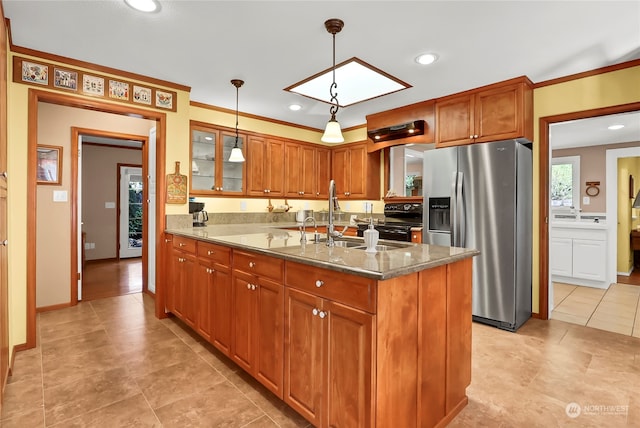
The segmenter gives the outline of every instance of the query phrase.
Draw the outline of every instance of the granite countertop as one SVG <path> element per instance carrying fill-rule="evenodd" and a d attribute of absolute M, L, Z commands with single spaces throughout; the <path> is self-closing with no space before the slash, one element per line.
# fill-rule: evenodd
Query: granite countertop
<path fill-rule="evenodd" d="M 418 244 L 404 242 L 379 240 L 379 244 L 401 245 L 404 247 L 370 254 L 361 249 L 338 247 L 328 247 L 323 243 L 313 243 L 313 226 L 307 224 L 306 244 L 300 242 L 300 232 L 286 229 L 298 227 L 299 223 L 287 223 L 210 225 L 205 227 L 194 228 L 166 229 L 166 233 L 177 235 L 222 245 L 237 249 L 251 251 L 322 268 L 353 274 L 378 280 L 382 280 L 396 277 L 450 263 L 477 255 L 479 250 Z M 341 222 L 335 224 L 338 231 L 349 223 Z M 362 238 L 348 237 L 353 240 Z"/>

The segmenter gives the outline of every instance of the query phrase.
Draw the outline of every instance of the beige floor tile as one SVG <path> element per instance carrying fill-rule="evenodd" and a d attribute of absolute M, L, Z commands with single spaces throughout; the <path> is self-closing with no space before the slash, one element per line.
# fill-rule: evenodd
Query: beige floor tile
<path fill-rule="evenodd" d="M 551 313 L 551 318 L 555 320 L 562 321 L 584 326 L 588 322 L 589 316 L 580 316 L 569 314 L 564 313 L 556 309 Z"/>
<path fill-rule="evenodd" d="M 634 294 L 640 296 L 640 287 L 638 286 L 627 284 L 619 284 L 615 283 L 617 284 L 612 284 L 609 289 L 611 291 L 617 292 L 618 291 L 626 292 L 632 294 Z"/>
<path fill-rule="evenodd" d="M 42 382 L 42 357 L 40 352 L 17 352 L 12 369 L 12 375 L 7 379 L 7 383 L 14 383 L 23 381 L 26 382 Z"/>
<path fill-rule="evenodd" d="M 44 419 L 44 409 L 41 407 L 37 409 L 29 412 L 17 414 L 12 417 L 8 419 L 2 419 L 0 422 L 0 426 L 3 428 L 32 428 L 43 427 L 45 426 Z"/>
<path fill-rule="evenodd" d="M 91 411 L 96 410 L 140 393 L 140 389 L 124 368 L 119 368 L 101 372 L 96 375 L 83 378 L 77 381 L 63 384 L 44 390 L 45 418 L 47 425 L 54 425 Z"/>
<path fill-rule="evenodd" d="M 193 351 L 178 338 L 174 338 L 159 342 L 156 346 L 144 347 L 119 354 L 119 357 L 124 361 L 126 366 L 133 376 L 139 377 L 182 362 L 187 361 L 193 358 Z"/>
<path fill-rule="evenodd" d="M 41 326 L 40 331 L 40 339 L 42 344 L 61 339 L 97 331 L 103 329 L 96 315 L 95 317 L 90 320 L 75 320 L 52 325 Z"/>
<path fill-rule="evenodd" d="M 243 394 L 226 381 L 214 385 L 197 393 L 184 396 L 178 400 L 158 408 L 156 412 L 164 427 L 200 427 L 204 426 L 219 427 L 242 427 L 264 416 L 263 412 Z"/>
<path fill-rule="evenodd" d="M 53 311 L 41 312 L 38 319 L 40 326 L 47 326 L 74 321 L 80 321 L 95 322 L 97 318 L 93 308 L 87 303 L 82 302 L 71 307 Z"/>
<path fill-rule="evenodd" d="M 35 411 L 42 409 L 43 401 L 43 391 L 42 382 L 30 381 L 17 382 L 8 384 L 5 388 L 3 400 L 1 420 L 11 419 L 19 415 L 29 414 Z"/>
<path fill-rule="evenodd" d="M 181 362 L 141 376 L 136 376 L 136 381 L 140 387 L 152 408 L 157 409 L 168 404 L 182 399 L 193 394 L 201 392 L 219 383 L 225 382 L 225 378 L 221 374 L 197 357 L 192 353 L 190 358 Z"/>
<path fill-rule="evenodd" d="M 124 362 L 108 347 L 102 347 L 100 348 L 88 349 L 81 353 L 75 353 L 67 355 L 63 355 L 58 358 L 43 358 L 43 384 L 45 388 L 50 388 L 56 385 L 64 384 L 70 382 L 76 382 L 85 378 L 95 376 L 102 372 L 112 370 L 124 366 Z"/>
<path fill-rule="evenodd" d="M 278 425 L 266 415 L 263 416 L 255 420 L 244 426 L 244 428 L 278 428 Z M 310 423 L 308 426 L 311 427 Z"/>
<path fill-rule="evenodd" d="M 582 316 L 590 316 L 597 307 L 596 303 L 592 304 L 588 304 L 577 302 L 570 301 L 567 298 L 564 302 L 554 309 L 554 311 L 561 312 L 573 315 Z"/>
<path fill-rule="evenodd" d="M 117 427 L 161 427 L 162 425 L 150 407 L 142 394 L 138 394 L 134 396 L 84 414 L 56 425 L 53 427 L 60 428 L 70 428 Z"/>
<path fill-rule="evenodd" d="M 565 298 L 562 304 L 571 303 L 583 304 L 588 305 L 595 305 L 599 304 L 602 299 L 602 296 L 598 296 L 586 295 L 577 294 L 574 292 Z"/>
<path fill-rule="evenodd" d="M 621 309 L 614 307 L 609 307 L 600 305 L 594 312 L 590 318 L 590 320 L 597 319 L 603 321 L 607 321 L 616 323 L 633 325 L 635 317 L 635 311 L 632 311 Z"/>
<path fill-rule="evenodd" d="M 597 328 L 598 329 L 612 332 L 622 334 L 629 336 L 631 335 L 633 327 L 631 323 L 627 324 L 616 323 L 609 320 L 593 319 L 592 317 L 587 324 L 587 327 Z"/>
<path fill-rule="evenodd" d="M 49 341 L 42 344 L 42 359 L 53 359 L 85 352 L 92 349 L 98 349 L 112 345 L 104 329 L 100 329 L 68 337 Z"/>

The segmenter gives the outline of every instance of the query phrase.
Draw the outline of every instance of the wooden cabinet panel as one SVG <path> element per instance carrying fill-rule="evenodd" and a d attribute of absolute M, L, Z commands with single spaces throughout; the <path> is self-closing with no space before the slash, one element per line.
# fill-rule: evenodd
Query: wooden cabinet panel
<path fill-rule="evenodd" d="M 342 147 L 332 149 L 332 176 L 336 183 L 336 190 L 339 198 L 362 199 L 380 199 L 380 153 L 367 153 L 366 142 L 345 145 Z"/>
<path fill-rule="evenodd" d="M 172 255 L 172 278 L 171 283 L 173 287 L 171 311 L 193 329 L 195 326 L 195 317 L 196 313 L 195 304 L 195 292 L 194 283 L 195 285 L 196 260 L 195 256 L 186 252 L 174 249 Z M 174 247 L 178 237 L 174 236 Z"/>
<path fill-rule="evenodd" d="M 329 149 L 321 148 L 315 148 L 315 162 L 316 168 L 314 186 L 315 186 L 314 190 L 315 196 L 319 199 L 328 199 L 328 189 L 331 176 L 331 152 Z"/>
<path fill-rule="evenodd" d="M 259 286 L 254 292 L 257 301 L 256 306 L 256 322 L 252 329 L 255 334 L 255 378 L 275 394 L 282 399 L 283 395 L 282 387 L 283 383 L 283 357 L 284 350 L 283 346 L 284 334 L 284 293 L 282 285 L 260 277 L 257 282 Z"/>
<path fill-rule="evenodd" d="M 316 170 L 316 149 L 310 146 L 297 143 L 293 141 L 287 141 L 285 144 L 285 150 L 284 154 L 285 162 L 285 196 L 296 198 L 306 197 L 307 198 L 315 197 L 314 189 L 315 191 L 317 177 Z"/>
<path fill-rule="evenodd" d="M 231 250 L 230 248 L 202 241 L 197 241 L 197 254 L 199 258 L 204 258 L 215 262 L 224 266 L 230 266 L 231 258 Z"/>
<path fill-rule="evenodd" d="M 242 270 L 251 263 L 255 263 L 253 267 L 264 266 L 266 261 L 271 259 L 263 256 L 246 253 L 242 253 L 239 258 L 234 257 L 233 282 L 233 311 L 231 356 L 234 361 L 280 398 L 282 398 L 283 373 L 284 307 L 284 293 L 282 284 L 255 273 L 249 273 Z M 272 275 L 272 270 L 268 268 L 263 270 Z"/>
<path fill-rule="evenodd" d="M 210 342 L 218 349 L 227 356 L 231 356 L 232 328 L 232 296 L 233 292 L 232 287 L 232 276 L 229 267 L 224 267 L 217 265 L 215 269 L 211 292 L 212 300 L 210 306 L 210 320 L 212 327 Z"/>
<path fill-rule="evenodd" d="M 326 363 L 327 372 L 324 378 L 326 383 L 325 392 L 325 406 L 328 421 L 322 425 L 328 427 L 369 427 L 373 425 L 372 387 L 373 343 L 372 326 L 374 316 L 333 302 L 327 301 L 324 307 L 327 313 L 325 320 L 326 342 Z"/>
<path fill-rule="evenodd" d="M 322 308 L 322 300 L 316 296 L 286 287 L 285 292 L 285 346 L 284 377 L 284 401 L 304 417 L 316 427 L 320 427 L 321 407 L 321 402 L 323 394 L 323 367 L 322 363 L 324 352 L 322 330 L 323 320 L 313 313 L 314 309 Z"/>
<path fill-rule="evenodd" d="M 313 293 L 314 295 L 333 300 L 367 311 L 373 312 L 375 307 L 376 299 L 376 292 L 375 281 L 367 278 L 342 273 L 308 266 L 292 262 L 287 262 L 285 284 L 290 287 Z"/>
<path fill-rule="evenodd" d="M 234 269 L 243 271 L 244 272 L 269 278 L 276 281 L 282 281 L 284 274 L 284 260 L 252 253 L 245 252 L 237 250 L 238 251 L 234 251 Z"/>
<path fill-rule="evenodd" d="M 436 147 L 442 147 L 494 141 L 526 137 L 530 142 L 533 138 L 533 102 L 531 82 L 525 78 L 517 78 L 436 100 Z"/>
<path fill-rule="evenodd" d="M 193 286 L 195 290 L 195 302 L 196 306 L 195 323 L 195 330 L 210 343 L 212 334 L 211 311 L 211 306 L 213 302 L 213 295 L 212 293 L 214 285 L 214 270 L 207 261 L 198 260 L 198 274 L 195 282 Z"/>
<path fill-rule="evenodd" d="M 436 102 L 436 143 L 438 147 L 451 145 L 468 144 L 472 142 L 473 127 L 474 119 L 473 101 L 471 95 L 463 95 Z"/>
<path fill-rule="evenodd" d="M 192 254 L 196 254 L 196 241 L 192 239 L 187 238 L 180 236 L 174 235 L 173 240 L 173 247 L 178 250 Z"/>
<path fill-rule="evenodd" d="M 248 154 L 247 159 L 248 176 L 247 179 L 247 195 L 254 196 L 268 196 L 275 197 L 284 195 L 284 141 L 276 139 L 254 136 L 250 136 L 247 149 Z"/>
<path fill-rule="evenodd" d="M 255 323 L 254 319 L 256 310 L 255 290 L 252 290 L 252 286 L 256 286 L 253 276 L 240 271 L 234 271 L 233 278 L 233 296 L 232 349 L 231 356 L 234 361 L 247 372 L 253 373 L 253 359 L 252 357 L 255 353 L 253 336 L 251 328 Z"/>

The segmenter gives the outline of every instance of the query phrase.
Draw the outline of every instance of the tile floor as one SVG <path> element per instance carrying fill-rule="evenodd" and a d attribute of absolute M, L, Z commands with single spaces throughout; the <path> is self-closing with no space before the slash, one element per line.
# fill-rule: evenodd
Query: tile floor
<path fill-rule="evenodd" d="M 153 314 L 153 301 L 145 295 L 134 294 L 81 303 L 76 307 L 38 314 L 38 347 L 16 354 L 13 375 L 8 382 L 0 423 L 1 427 L 254 427 L 307 427 L 305 421 L 175 319 L 157 320 Z M 451 422 L 450 427 L 640 427 L 640 339 L 554 320 L 546 321 L 531 319 L 515 334 L 478 324 L 473 324 L 473 381 L 468 389 L 469 405 Z M 567 406 L 577 412 L 567 415 Z"/>
<path fill-rule="evenodd" d="M 560 283 L 553 283 L 554 289 L 554 309 L 551 314 L 551 318 L 572 323 L 640 338 L 640 286 L 624 284 L 612 284 L 607 290 Z"/>

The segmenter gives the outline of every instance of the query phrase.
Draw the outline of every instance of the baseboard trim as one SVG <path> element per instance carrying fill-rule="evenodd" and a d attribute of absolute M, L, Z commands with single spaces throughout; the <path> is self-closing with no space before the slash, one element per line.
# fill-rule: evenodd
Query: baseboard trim
<path fill-rule="evenodd" d="M 50 311 L 67 308 L 72 306 L 71 302 L 69 302 L 65 303 L 42 307 L 37 307 L 36 310 L 37 313 L 45 312 Z"/>
<path fill-rule="evenodd" d="M 531 318 L 539 319 L 543 319 L 541 315 L 538 313 L 533 312 L 531 315 Z"/>
<path fill-rule="evenodd" d="M 14 365 L 15 359 L 17 352 L 24 351 L 30 349 L 32 349 L 25 343 L 22 344 L 14 345 L 12 352 L 11 359 L 9 367 L 9 376 L 13 375 L 12 374 L 12 369 Z"/>
<path fill-rule="evenodd" d="M 155 299 L 156 294 L 153 292 L 147 289 L 146 288 L 143 292 L 151 297 Z"/>

